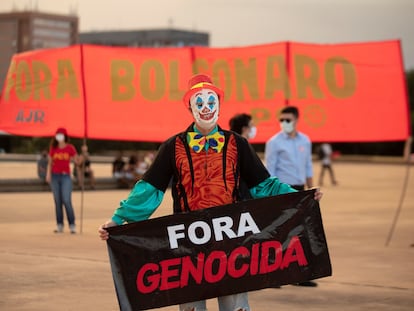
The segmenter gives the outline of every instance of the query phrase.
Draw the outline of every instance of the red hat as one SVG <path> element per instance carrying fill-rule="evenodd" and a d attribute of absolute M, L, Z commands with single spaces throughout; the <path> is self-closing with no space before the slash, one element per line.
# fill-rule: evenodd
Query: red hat
<path fill-rule="evenodd" d="M 189 103 L 191 96 L 201 89 L 209 89 L 213 91 L 218 95 L 219 99 L 223 98 L 224 96 L 224 92 L 220 89 L 213 85 L 213 83 L 210 77 L 204 74 L 197 74 L 190 78 L 189 82 L 188 83 L 188 89 L 189 89 L 185 94 L 183 98 L 183 101 L 187 108 Z"/>
<path fill-rule="evenodd" d="M 62 128 L 58 128 L 56 131 L 56 135 L 57 133 L 61 133 L 65 135 L 66 137 L 67 135 L 67 130 L 65 128 L 61 127 Z"/>

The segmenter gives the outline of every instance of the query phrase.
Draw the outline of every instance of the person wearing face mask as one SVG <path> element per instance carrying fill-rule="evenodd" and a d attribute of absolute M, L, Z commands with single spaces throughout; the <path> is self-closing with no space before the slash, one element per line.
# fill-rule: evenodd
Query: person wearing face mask
<path fill-rule="evenodd" d="M 288 106 L 281 110 L 279 117 L 279 122 L 281 130 L 267 141 L 265 147 L 265 158 L 266 166 L 271 176 L 277 176 L 281 182 L 286 183 L 298 190 L 303 190 L 313 188 L 312 144 L 308 136 L 301 132 L 297 131 L 297 124 L 299 116 L 298 108 L 293 106 Z M 312 281 L 295 284 L 301 286 L 307 286 L 314 287 L 318 284 Z"/>
<path fill-rule="evenodd" d="M 237 114 L 231 118 L 229 122 L 230 130 L 235 132 L 237 133 L 248 140 L 252 139 L 256 136 L 257 130 L 253 123 L 253 121 L 251 115 L 244 113 L 240 113 L 242 114 Z"/>
<path fill-rule="evenodd" d="M 78 155 L 74 146 L 69 143 L 69 139 L 67 131 L 65 128 L 59 128 L 56 132 L 55 136 L 51 141 L 49 152 L 49 160 L 46 178 L 46 182 L 50 184 L 54 198 L 56 218 L 57 228 L 53 231 L 56 233 L 62 233 L 64 229 L 64 221 L 63 206 L 65 210 L 70 233 L 75 234 L 76 232 L 75 216 L 72 204 L 72 184 L 70 164 L 73 160 L 77 165 L 78 159 Z"/>
<path fill-rule="evenodd" d="M 99 236 L 103 240 L 107 240 L 109 236 L 106 228 L 132 222 L 148 219 L 161 203 L 165 192 L 171 181 L 171 190 L 173 198 L 173 213 L 180 213 L 189 212 L 221 205 L 233 203 L 242 200 L 237 190 L 241 181 L 246 184 L 253 198 L 257 198 L 297 191 L 286 184 L 280 183 L 278 179 L 270 176 L 260 159 L 247 141 L 233 132 L 222 129 L 218 124 L 219 113 L 223 97 L 223 91 L 214 85 L 210 77 L 203 74 L 194 75 L 189 81 L 188 90 L 184 96 L 183 101 L 186 109 L 192 114 L 194 121 L 182 132 L 174 135 L 161 145 L 151 165 L 141 179 L 137 182 L 127 198 L 121 201 L 120 205 L 115 211 L 111 218 L 98 229 Z M 219 311 L 250 310 L 247 293 L 241 293 L 233 295 L 218 297 Z M 206 300 L 187 303 L 179 305 L 179 310 L 194 310 L 201 311 L 206 310 Z M 315 199 L 319 200 L 322 196 L 322 192 L 316 192 Z"/>
<path fill-rule="evenodd" d="M 229 123 L 230 130 L 240 135 L 248 140 L 253 139 L 256 135 L 257 130 L 253 123 L 251 115 L 244 113 L 234 115 L 230 120 Z M 251 199 L 252 197 L 247 186 L 242 182 L 241 182 L 239 186 L 240 190 L 240 195 L 242 199 Z"/>

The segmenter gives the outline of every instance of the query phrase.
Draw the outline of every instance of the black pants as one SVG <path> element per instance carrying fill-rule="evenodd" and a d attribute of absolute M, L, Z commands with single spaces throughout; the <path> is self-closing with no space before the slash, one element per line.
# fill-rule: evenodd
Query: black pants
<path fill-rule="evenodd" d="M 329 174 L 330 174 L 331 184 L 336 185 L 336 181 L 335 179 L 333 170 L 331 165 L 329 164 L 323 164 L 321 170 L 319 178 L 319 185 L 323 185 L 323 182 L 325 170 L 328 170 Z"/>

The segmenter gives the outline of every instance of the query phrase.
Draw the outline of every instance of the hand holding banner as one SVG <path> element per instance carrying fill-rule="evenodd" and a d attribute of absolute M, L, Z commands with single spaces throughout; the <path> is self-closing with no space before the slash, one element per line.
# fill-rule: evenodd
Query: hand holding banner
<path fill-rule="evenodd" d="M 314 190 L 300 192 L 241 202 L 188 213 L 167 216 L 121 226 L 108 228 L 110 235 L 108 246 L 115 285 L 121 310 L 143 310 L 237 293 L 320 278 L 331 275 L 331 265 L 318 202 L 314 200 Z"/>

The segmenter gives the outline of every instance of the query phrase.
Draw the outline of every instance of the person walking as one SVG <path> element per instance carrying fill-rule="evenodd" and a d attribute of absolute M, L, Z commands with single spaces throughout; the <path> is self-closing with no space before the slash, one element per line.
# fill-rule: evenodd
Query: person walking
<path fill-rule="evenodd" d="M 297 131 L 297 124 L 299 116 L 299 111 L 297 107 L 289 106 L 282 109 L 279 116 L 279 121 L 281 130 L 269 139 L 265 145 L 265 158 L 266 166 L 271 176 L 277 176 L 281 182 L 291 185 L 294 189 L 299 190 L 309 189 L 313 187 L 312 145 L 308 136 L 301 132 Z M 296 284 L 294 285 L 305 286 L 310 286 L 315 287 L 318 283 L 311 281 Z"/>
<path fill-rule="evenodd" d="M 188 90 L 184 96 L 183 101 L 186 109 L 192 114 L 194 121 L 187 129 L 171 137 L 161 145 L 153 162 L 142 178 L 135 184 L 128 197 L 121 201 L 120 205 L 109 220 L 99 227 L 98 234 L 102 240 L 107 240 L 109 236 L 106 228 L 132 222 L 148 219 L 161 203 L 165 192 L 171 181 L 171 190 L 173 198 L 173 213 L 183 213 L 236 202 L 241 199 L 237 190 L 240 180 L 246 183 L 253 198 L 257 198 L 297 191 L 288 185 L 280 182 L 276 177 L 270 177 L 262 162 L 246 140 L 239 135 L 223 129 L 217 124 L 224 93 L 221 89 L 214 85 L 210 77 L 203 74 L 194 75 L 189 81 Z M 218 297 L 219 311 L 225 311 L 239 310 L 246 311 L 250 310 L 247 292 L 233 295 Z M 206 301 L 203 300 L 180 304 L 178 310 L 206 310 Z M 320 200 L 322 193 L 318 190 L 315 194 L 315 199 Z"/>
<path fill-rule="evenodd" d="M 52 190 L 55 206 L 57 228 L 53 231 L 56 233 L 62 233 L 64 229 L 64 221 L 63 206 L 65 209 L 68 223 L 71 234 L 76 234 L 75 214 L 72 204 L 72 183 L 70 166 L 71 161 L 78 162 L 78 155 L 74 146 L 69 143 L 69 139 L 67 131 L 65 128 L 58 128 L 54 137 L 52 138 L 49 151 L 49 159 L 46 180 L 50 185 Z"/>
<path fill-rule="evenodd" d="M 319 146 L 319 157 L 321 161 L 321 170 L 319 178 L 319 186 L 323 186 L 323 184 L 324 174 L 327 169 L 329 173 L 332 185 L 337 185 L 337 182 L 335 178 L 332 166 L 332 148 L 330 144 L 328 143 L 324 143 Z"/>

